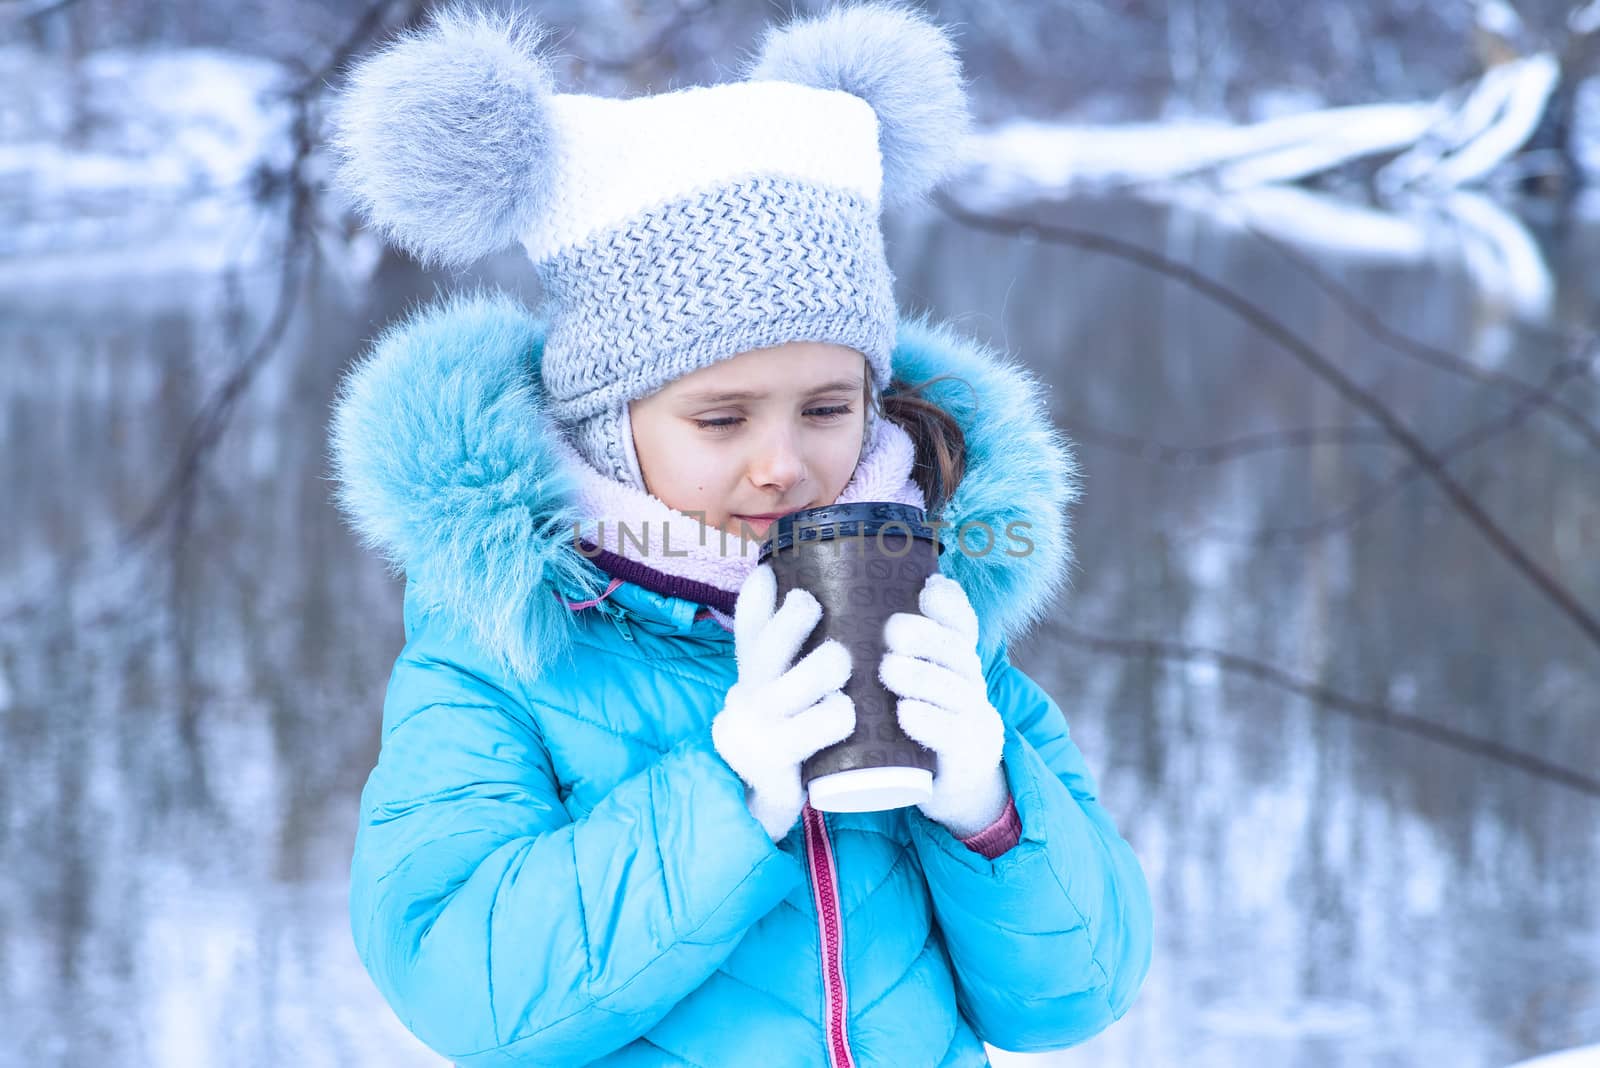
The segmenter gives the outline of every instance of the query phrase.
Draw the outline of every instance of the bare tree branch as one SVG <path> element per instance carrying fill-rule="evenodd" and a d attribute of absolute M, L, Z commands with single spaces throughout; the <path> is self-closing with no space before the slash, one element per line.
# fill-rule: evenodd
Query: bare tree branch
<path fill-rule="evenodd" d="M 189 427 L 172 474 L 154 502 L 130 529 L 124 544 L 128 548 L 142 541 L 161 525 L 176 505 L 180 535 L 192 510 L 192 494 L 202 467 L 225 430 L 237 405 L 263 367 L 278 350 L 294 314 L 303 275 L 305 256 L 314 255 L 310 226 L 314 193 L 303 172 L 314 148 L 310 97 L 295 97 L 295 118 L 290 129 L 296 152 L 285 179 L 290 192 L 281 275 L 274 311 L 257 343 L 235 367 L 199 411 Z"/>
<path fill-rule="evenodd" d="M 295 312 L 307 257 L 315 255 L 315 191 L 304 172 L 316 146 L 313 100 L 326 88 L 326 81 L 379 32 L 396 0 L 383 0 L 368 7 L 324 65 L 287 94 L 295 109 L 290 132 L 295 148 L 293 162 L 276 183 L 289 191 L 282 270 L 274 310 L 260 338 L 207 401 L 192 422 L 167 485 L 130 530 L 125 544 L 134 545 L 159 527 L 170 511 L 176 508 L 178 536 L 183 538 L 193 506 L 193 497 L 203 466 L 228 424 L 237 405 L 264 366 L 278 350 Z M 406 20 L 414 19 L 424 7 L 423 0 L 403 0 Z"/>
<path fill-rule="evenodd" d="M 1222 670 L 1246 676 L 1309 699 L 1322 708 L 1365 722 L 1410 734 L 1447 747 L 1517 769 L 1541 779 L 1600 799 L 1600 779 L 1534 755 L 1444 724 L 1394 710 L 1381 703 L 1359 699 L 1296 676 L 1264 661 L 1213 649 L 1176 642 L 1147 639 L 1112 638 L 1094 635 L 1057 623 L 1053 629 L 1072 644 L 1100 653 L 1131 659 L 1150 659 L 1181 662 L 1211 662 Z"/>
<path fill-rule="evenodd" d="M 1493 548 L 1553 603 L 1593 643 L 1600 647 L 1600 620 L 1554 577 L 1541 567 L 1496 523 L 1428 448 L 1385 403 L 1350 379 L 1343 371 L 1279 320 L 1235 292 L 1198 271 L 1149 250 L 1102 234 L 1063 225 L 1025 221 L 972 212 L 942 193 L 936 201 L 951 218 L 974 229 L 1010 236 L 1031 234 L 1049 242 L 1111 255 L 1147 268 L 1183 284 L 1237 316 L 1274 341 L 1351 404 L 1372 419 L 1408 453 L 1460 513 L 1483 535 Z"/>
<path fill-rule="evenodd" d="M 1369 335 L 1397 352 L 1430 366 L 1483 383 L 1501 387 L 1521 397 L 1543 395 L 1539 409 L 1564 421 L 1596 450 L 1600 452 L 1600 431 L 1585 414 L 1549 393 L 1540 386 L 1504 372 L 1479 367 L 1459 356 L 1403 334 L 1391 327 L 1350 291 L 1331 278 L 1305 255 L 1261 229 L 1243 211 L 1234 215 L 1246 231 L 1292 264 Z M 1593 343 L 1593 336 L 1575 337 L 1557 334 L 1554 338 L 1571 352 L 1583 352 Z M 1219 197 L 1219 204 L 1237 209 Z"/>
<path fill-rule="evenodd" d="M 1075 420 L 1068 431 L 1075 441 L 1092 444 L 1147 460 L 1182 467 L 1220 464 L 1249 455 L 1280 449 L 1306 449 L 1324 445 L 1375 445 L 1393 448 L 1395 442 L 1376 428 L 1356 427 L 1329 427 L 1257 432 L 1207 445 L 1191 446 L 1175 446 L 1085 424 Z"/>
<path fill-rule="evenodd" d="M 1208 527 L 1203 533 L 1207 536 L 1231 537 L 1262 545 L 1308 543 L 1351 526 L 1368 515 L 1425 472 L 1421 465 L 1409 462 L 1384 483 L 1363 494 L 1354 502 L 1323 518 L 1304 524 L 1266 528 L 1248 532 L 1230 532 Z M 1578 374 L 1600 365 L 1600 353 L 1583 360 L 1568 361 L 1554 368 L 1545 384 L 1510 408 L 1498 419 L 1487 422 L 1452 439 L 1436 454 L 1441 463 L 1448 463 L 1483 444 L 1514 429 L 1542 404 L 1542 396 L 1557 389 Z"/>
<path fill-rule="evenodd" d="M 315 192 L 305 170 L 317 143 L 312 109 L 325 81 L 367 40 L 376 34 L 394 0 L 384 0 L 367 8 L 350 34 L 322 68 L 285 93 L 295 112 L 289 128 L 295 156 L 282 174 L 253 173 L 240 187 L 251 186 L 256 197 L 271 189 L 287 189 L 289 200 L 278 294 L 270 319 L 259 339 L 200 408 L 187 431 L 172 472 L 157 497 L 113 546 L 90 555 L 113 569 L 171 517 L 175 517 L 175 545 L 182 544 L 194 509 L 194 494 L 208 456 L 225 431 L 234 409 L 279 347 L 293 317 L 307 257 L 315 255 Z M 0 615 L 0 625 L 27 618 L 37 613 L 40 593 L 30 590 L 13 599 Z M 424 0 L 405 0 L 408 20 L 421 9 Z M 21 585 L 50 586 L 47 573 L 38 583 Z"/>
<path fill-rule="evenodd" d="M 306 76 L 302 82 L 290 92 L 292 96 L 306 98 L 325 90 L 328 79 L 342 70 L 352 57 L 376 36 L 383 27 L 390 8 L 394 7 L 398 0 L 381 0 L 367 8 L 349 33 L 319 70 Z M 403 24 L 407 24 L 419 16 L 425 5 L 424 0 L 403 0 L 404 6 Z"/>

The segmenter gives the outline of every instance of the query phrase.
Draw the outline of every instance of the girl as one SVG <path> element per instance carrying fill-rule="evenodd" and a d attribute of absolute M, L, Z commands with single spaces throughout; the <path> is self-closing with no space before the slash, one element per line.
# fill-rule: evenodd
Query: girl
<path fill-rule="evenodd" d="M 1009 661 L 1007 646 L 1046 613 L 1070 561 L 1065 515 L 1076 473 L 1030 377 L 944 328 L 897 320 L 878 219 L 881 204 L 920 197 L 952 166 L 967 114 L 957 60 L 943 31 L 900 6 L 862 6 L 769 33 L 747 80 L 623 101 L 556 93 L 528 27 L 484 14 L 448 13 L 359 66 L 336 116 L 343 179 L 373 223 L 421 258 L 460 264 L 519 239 L 540 271 L 547 303 L 537 317 L 503 295 L 456 296 L 389 331 L 346 382 L 332 432 L 343 503 L 366 538 L 406 573 L 405 644 L 389 684 L 380 757 L 362 796 L 350 907 L 359 956 L 401 1021 L 458 1065 L 986 1065 L 985 1042 L 1010 1050 L 1053 1050 L 1086 1040 L 1126 1012 L 1149 966 L 1151 909 L 1140 865 L 1107 816 L 1057 705 Z M 920 505 L 945 524 L 946 550 L 915 611 L 890 618 L 882 663 L 857 663 L 834 641 L 796 659 L 821 610 L 802 590 L 777 605 L 771 568 L 755 566 L 758 535 L 781 513 L 851 499 Z M 805 805 L 799 763 L 854 727 L 845 680 L 871 670 L 897 695 L 901 726 L 936 755 L 933 799 L 915 808 L 825 816 Z"/>

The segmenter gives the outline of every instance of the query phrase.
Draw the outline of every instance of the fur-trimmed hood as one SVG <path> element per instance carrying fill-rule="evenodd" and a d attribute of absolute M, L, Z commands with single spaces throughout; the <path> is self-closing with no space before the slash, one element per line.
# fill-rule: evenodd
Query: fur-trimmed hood
<path fill-rule="evenodd" d="M 472 638 L 512 670 L 531 678 L 566 649 L 575 620 L 555 595 L 594 597 L 605 578 L 572 547 L 574 524 L 581 521 L 567 452 L 543 403 L 539 367 L 544 325 L 523 304 L 501 293 L 469 293 L 447 298 L 388 328 L 346 378 L 336 404 L 330 444 L 340 503 L 360 535 L 436 605 L 467 625 Z M 1052 424 L 1038 380 L 1017 364 L 926 319 L 901 321 L 892 361 L 896 376 L 914 383 L 945 373 L 954 377 L 930 386 L 924 394 L 952 415 L 967 436 L 967 473 L 939 517 L 950 522 L 940 568 L 967 590 L 985 632 L 985 644 L 1013 641 L 1044 616 L 1065 582 L 1072 559 L 1068 508 L 1077 496 L 1077 470 L 1067 442 Z M 973 531 L 966 552 L 954 543 L 957 528 L 982 523 L 996 536 L 986 555 L 987 533 Z"/>

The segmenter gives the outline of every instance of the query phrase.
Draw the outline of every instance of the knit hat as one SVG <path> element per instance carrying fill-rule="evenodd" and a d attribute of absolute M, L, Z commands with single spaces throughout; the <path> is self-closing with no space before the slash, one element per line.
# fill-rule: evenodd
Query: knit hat
<path fill-rule="evenodd" d="M 897 4 L 866 4 L 770 30 L 742 81 L 625 99 L 557 93 L 548 61 L 536 52 L 543 34 L 524 19 L 459 8 L 441 13 L 427 29 L 407 34 L 357 67 L 333 117 L 340 178 L 374 227 L 422 261 L 460 265 L 519 240 L 541 275 L 548 326 L 540 370 L 549 409 L 583 457 L 609 478 L 644 489 L 627 419 L 627 402 L 647 396 L 676 378 L 745 351 L 796 341 L 830 342 L 865 355 L 876 392 L 888 387 L 897 316 L 879 222 L 881 207 L 917 201 L 955 165 L 969 118 L 959 65 L 947 35 L 918 13 Z"/>

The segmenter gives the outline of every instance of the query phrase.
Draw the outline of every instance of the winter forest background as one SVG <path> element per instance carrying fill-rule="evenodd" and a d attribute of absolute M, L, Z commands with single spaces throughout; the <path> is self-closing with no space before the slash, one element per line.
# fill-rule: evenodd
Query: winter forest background
<path fill-rule="evenodd" d="M 957 28 L 981 123 L 968 170 L 928 207 L 887 220 L 899 297 L 1017 355 L 1041 374 L 1085 470 L 1074 589 L 1015 657 L 1057 699 L 1153 885 L 1158 951 L 1144 994 L 1126 1019 L 1076 1051 L 995 1062 L 1068 1066 L 1498 1066 L 1600 1039 L 1600 192 L 1600 1 L 1334 0 L 1310 4 L 1170 0 L 945 1 L 927 6 Z M 382 1004 L 352 952 L 344 903 L 357 795 L 375 755 L 386 674 L 402 643 L 398 583 L 347 532 L 330 502 L 325 427 L 339 374 L 384 324 L 440 292 L 486 282 L 538 298 L 520 252 L 455 275 L 428 273 L 375 243 L 324 191 L 323 104 L 349 58 L 427 13 L 420 0 L 0 0 L 0 468 L 9 498 L 0 561 L 0 1065 L 438 1065 Z M 531 3 L 558 35 L 567 86 L 616 95 L 724 79 L 782 6 L 753 0 Z"/>

